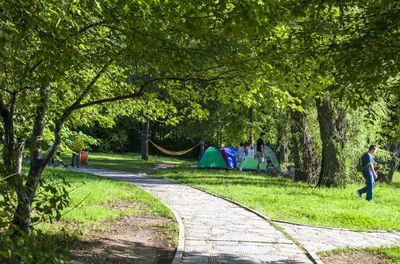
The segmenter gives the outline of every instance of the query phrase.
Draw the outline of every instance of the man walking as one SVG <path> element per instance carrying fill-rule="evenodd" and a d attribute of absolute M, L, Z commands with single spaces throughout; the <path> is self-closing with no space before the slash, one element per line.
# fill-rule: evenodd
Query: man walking
<path fill-rule="evenodd" d="M 366 186 L 363 188 L 357 191 L 358 194 L 361 199 L 364 193 L 366 193 L 366 200 L 370 202 L 372 202 L 372 191 L 375 185 L 375 182 L 377 178 L 377 174 L 374 167 L 375 162 L 374 160 L 374 156 L 377 150 L 375 145 L 371 145 L 368 152 L 363 155 L 362 158 L 362 170 L 363 176 L 366 182 Z"/>
<path fill-rule="evenodd" d="M 257 140 L 256 145 L 256 156 L 258 160 L 257 169 L 257 173 L 260 173 L 261 171 L 261 166 L 263 162 L 263 160 L 265 156 L 265 152 L 264 148 L 265 142 L 264 143 L 265 133 L 263 132 L 260 133 L 260 138 Z"/>

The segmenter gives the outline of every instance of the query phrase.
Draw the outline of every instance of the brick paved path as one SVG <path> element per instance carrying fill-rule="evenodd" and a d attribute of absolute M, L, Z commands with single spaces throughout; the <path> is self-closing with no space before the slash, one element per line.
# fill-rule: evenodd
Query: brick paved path
<path fill-rule="evenodd" d="M 141 187 L 158 197 L 176 211 L 183 223 L 185 231 L 184 248 L 182 263 L 269 263 L 273 264 L 290 263 L 321 263 L 315 252 L 343 247 L 362 247 L 400 244 L 400 233 L 374 232 L 355 232 L 347 230 L 318 228 L 287 223 L 275 222 L 296 240 L 301 243 L 304 247 L 314 257 L 313 262 L 308 258 L 305 252 L 267 222 L 259 216 L 225 200 L 213 196 L 188 186 L 169 182 L 169 181 L 140 176 L 130 173 L 99 169 L 81 168 L 76 170 L 129 182 Z"/>
<path fill-rule="evenodd" d="M 349 230 L 322 228 L 282 223 L 275 223 L 283 228 L 292 236 L 304 246 L 308 251 L 313 252 L 326 251 L 344 247 L 358 247 L 363 248 L 367 247 L 390 246 L 400 244 L 400 232 L 357 232 Z"/>
<path fill-rule="evenodd" d="M 82 168 L 76 170 L 101 176 L 113 178 L 132 183 L 149 191 L 175 210 L 181 218 L 185 229 L 185 248 L 182 263 L 241 263 L 245 264 L 256 263 L 312 263 L 300 248 L 260 217 L 240 207 L 229 202 L 184 185 L 176 184 L 163 180 L 139 176 L 129 173 L 98 169 Z"/>

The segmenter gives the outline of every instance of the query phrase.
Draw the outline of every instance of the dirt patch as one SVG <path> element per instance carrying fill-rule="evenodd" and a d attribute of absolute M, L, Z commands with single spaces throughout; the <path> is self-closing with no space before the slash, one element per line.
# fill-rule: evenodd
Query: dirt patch
<path fill-rule="evenodd" d="M 166 231 L 162 226 L 171 226 L 172 220 L 162 218 L 140 217 L 123 217 L 106 225 L 111 229 L 79 242 L 75 250 L 72 251 L 72 259 L 71 263 L 75 264 L 88 263 L 155 263 L 159 264 L 171 263 L 173 259 L 175 251 L 175 247 L 170 244 L 170 239 Z"/>
<path fill-rule="evenodd" d="M 322 257 L 321 258 L 322 261 L 326 264 L 352 264 L 356 263 L 371 264 L 385 264 L 389 263 L 383 256 L 367 252 L 348 252 L 346 253 L 337 253 Z"/>

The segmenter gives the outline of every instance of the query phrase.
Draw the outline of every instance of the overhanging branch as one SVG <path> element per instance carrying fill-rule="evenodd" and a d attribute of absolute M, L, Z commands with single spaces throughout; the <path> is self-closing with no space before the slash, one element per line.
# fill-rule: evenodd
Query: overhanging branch
<path fill-rule="evenodd" d="M 112 59 L 108 61 L 101 69 L 93 78 L 86 87 L 83 91 L 82 93 L 77 99 L 69 108 L 74 108 L 74 107 L 79 105 L 82 101 L 88 94 L 98 80 L 107 70 L 109 66 L 113 63 L 114 59 Z"/>
<path fill-rule="evenodd" d="M 76 101 L 73 105 L 65 109 L 62 115 L 55 123 L 55 129 L 54 133 L 55 137 L 55 142 L 42 162 L 43 167 L 48 164 L 58 148 L 61 142 L 61 133 L 62 127 L 64 123 L 74 111 L 88 107 L 92 106 L 106 103 L 138 98 L 144 95 L 146 87 L 151 84 L 160 81 L 170 80 L 175 81 L 213 81 L 225 78 L 221 77 L 224 73 L 221 74 L 213 78 L 208 79 L 196 77 L 165 77 L 155 78 L 148 81 L 143 84 L 137 92 L 125 95 L 118 96 L 114 97 L 101 99 L 85 103 L 82 104 Z M 99 78 L 94 78 L 89 85 L 93 86 L 98 79 Z"/>

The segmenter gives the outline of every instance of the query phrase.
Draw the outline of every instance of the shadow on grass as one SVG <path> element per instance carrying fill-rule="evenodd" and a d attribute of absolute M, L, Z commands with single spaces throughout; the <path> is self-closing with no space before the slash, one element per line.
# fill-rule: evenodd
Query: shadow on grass
<path fill-rule="evenodd" d="M 0 234 L 0 252 L 4 253 L 0 255 L 0 263 L 53 263 L 67 259 L 69 254 L 69 250 L 73 247 L 78 238 L 76 235 L 64 232 L 59 232 L 54 234 L 50 234 L 42 232 L 33 231 L 27 236 L 18 238 L 18 239 L 8 237 L 4 234 Z"/>
<path fill-rule="evenodd" d="M 233 174 L 229 174 L 226 172 L 222 173 L 218 171 L 213 172 L 202 173 L 191 171 L 186 169 L 182 170 L 173 169 L 173 170 L 165 169 L 160 172 L 156 172 L 149 175 L 153 177 L 169 179 L 175 181 L 182 183 L 195 183 L 207 185 L 221 185 L 222 182 L 225 185 L 232 185 L 251 186 L 258 187 L 256 186 L 267 187 L 270 185 L 276 187 L 290 188 L 293 187 L 300 189 L 305 189 L 309 190 L 312 186 L 305 184 L 295 182 L 289 179 L 283 178 L 279 176 L 272 176 L 264 174 L 260 175 L 254 174 L 247 174 L 243 175 Z M 193 175 L 193 173 L 200 174 L 198 175 Z"/>

